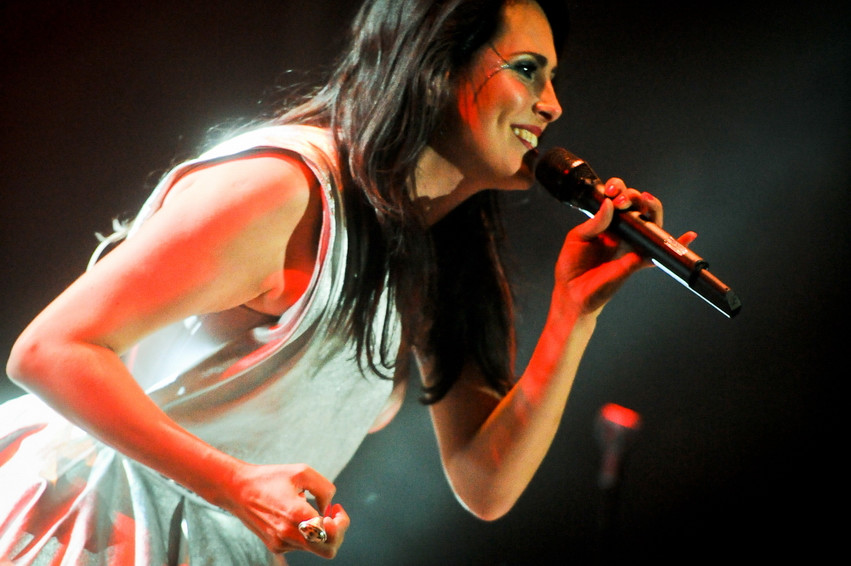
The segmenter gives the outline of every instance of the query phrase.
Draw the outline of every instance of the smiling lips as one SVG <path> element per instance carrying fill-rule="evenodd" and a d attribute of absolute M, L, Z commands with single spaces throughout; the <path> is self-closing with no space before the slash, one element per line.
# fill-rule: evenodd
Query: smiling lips
<path fill-rule="evenodd" d="M 526 145 L 528 149 L 536 149 L 538 144 L 538 137 L 540 134 L 523 127 L 514 126 L 512 129 L 514 134 Z"/>

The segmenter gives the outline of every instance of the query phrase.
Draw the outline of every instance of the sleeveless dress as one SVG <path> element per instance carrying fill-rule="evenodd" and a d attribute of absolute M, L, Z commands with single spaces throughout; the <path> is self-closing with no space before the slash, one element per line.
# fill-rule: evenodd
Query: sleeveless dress
<path fill-rule="evenodd" d="M 347 246 L 346 221 L 338 186 L 335 146 L 326 130 L 305 126 L 270 126 L 242 134 L 175 168 L 161 180 L 130 228 L 128 238 L 159 208 L 174 181 L 199 166 L 254 154 L 283 152 L 301 157 L 321 183 L 324 218 L 313 278 L 303 296 L 276 321 L 241 307 L 222 313 L 186 319 L 143 339 L 124 360 L 151 398 L 183 427 L 220 450 L 252 463 L 306 463 L 333 481 L 376 422 L 387 422 L 399 404 L 392 380 L 361 372 L 352 343 L 335 331 L 332 324 L 341 296 Z M 69 423 L 31 394 L 0 405 L 0 564 L 28 565 L 61 565 L 284 564 L 283 558 L 272 554 L 239 520 L 156 472 L 120 454 Z M 374 332 L 388 324 L 398 346 L 400 325 L 394 308 L 374 322 Z"/>

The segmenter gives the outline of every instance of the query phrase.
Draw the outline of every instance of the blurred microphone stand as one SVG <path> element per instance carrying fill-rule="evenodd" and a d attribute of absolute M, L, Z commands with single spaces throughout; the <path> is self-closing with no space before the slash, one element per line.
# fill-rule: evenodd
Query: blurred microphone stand
<path fill-rule="evenodd" d="M 616 549 L 614 537 L 616 531 L 615 522 L 619 501 L 620 481 L 625 456 L 630 443 L 641 425 L 641 418 L 638 412 L 612 403 L 603 406 L 598 413 L 595 423 L 595 434 L 601 450 L 601 460 L 597 481 L 601 499 L 598 529 L 599 556 L 601 563 L 606 563 Z"/>

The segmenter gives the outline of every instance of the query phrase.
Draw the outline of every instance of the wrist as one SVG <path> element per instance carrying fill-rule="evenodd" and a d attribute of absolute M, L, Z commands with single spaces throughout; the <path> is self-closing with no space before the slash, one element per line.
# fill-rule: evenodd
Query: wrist
<path fill-rule="evenodd" d="M 548 316 L 548 322 L 561 329 L 568 335 L 576 331 L 587 330 L 593 331 L 596 325 L 597 319 L 604 308 L 605 304 L 589 310 L 584 302 L 580 301 L 572 300 L 559 293 L 554 293 L 551 301 L 550 310 Z"/>
<path fill-rule="evenodd" d="M 206 454 L 199 458 L 185 476 L 191 479 L 183 485 L 210 503 L 223 509 L 231 511 L 233 504 L 238 498 L 240 469 L 245 463 L 225 453 L 211 448 Z"/>

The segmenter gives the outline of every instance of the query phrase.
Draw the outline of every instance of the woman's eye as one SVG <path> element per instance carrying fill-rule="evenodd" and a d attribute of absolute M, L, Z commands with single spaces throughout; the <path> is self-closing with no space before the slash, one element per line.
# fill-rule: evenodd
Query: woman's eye
<path fill-rule="evenodd" d="M 538 65 L 536 63 L 528 61 L 522 61 L 511 64 L 511 68 L 528 79 L 533 79 L 538 69 Z"/>

